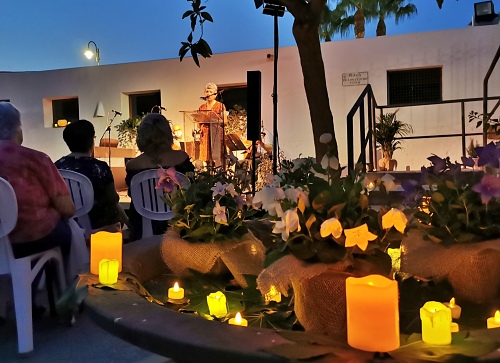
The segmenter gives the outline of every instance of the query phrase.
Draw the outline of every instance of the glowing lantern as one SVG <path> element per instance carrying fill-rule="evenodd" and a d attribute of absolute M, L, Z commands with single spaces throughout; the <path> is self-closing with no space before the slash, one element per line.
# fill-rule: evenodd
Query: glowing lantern
<path fill-rule="evenodd" d="M 494 315 L 494 317 L 491 317 L 487 319 L 487 327 L 488 329 L 495 328 L 499 328 L 500 326 L 500 311 L 497 310 Z"/>
<path fill-rule="evenodd" d="M 451 344 L 451 322 L 452 324 L 451 310 L 443 304 L 435 301 L 430 301 L 425 303 L 423 307 L 420 310 L 420 315 L 422 326 L 422 339 L 425 343 L 437 345 L 446 345 Z"/>
<path fill-rule="evenodd" d="M 362 350 L 374 352 L 387 352 L 398 348 L 400 344 L 399 331 L 398 289 L 397 282 L 379 275 L 372 275 L 361 278 L 347 277 L 346 282 L 347 324 L 347 334 L 348 344 L 353 347 Z"/>
<path fill-rule="evenodd" d="M 99 263 L 99 282 L 104 285 L 111 285 L 117 283 L 118 278 L 118 274 L 119 262 L 115 259 L 111 260 L 107 259 L 102 259 Z"/>
<path fill-rule="evenodd" d="M 236 318 L 231 318 L 228 323 L 232 325 L 244 326 L 248 326 L 248 321 L 241 316 L 240 312 L 238 312 L 235 317 Z"/>
<path fill-rule="evenodd" d="M 215 292 L 217 293 L 212 293 L 207 296 L 207 302 L 210 314 L 215 316 L 218 318 L 222 318 L 226 316 L 227 314 L 227 309 L 226 298 L 224 294 L 220 291 Z"/>
<path fill-rule="evenodd" d="M 168 298 L 171 299 L 183 299 L 184 297 L 184 289 L 179 287 L 178 281 L 177 283 L 176 281 L 173 287 L 168 289 Z"/>
<path fill-rule="evenodd" d="M 90 272 L 95 275 L 99 275 L 99 262 L 103 259 L 110 259 L 108 260 L 116 259 L 119 264 L 118 271 L 122 272 L 122 236 L 121 232 L 112 233 L 104 231 L 101 231 L 91 235 L 90 248 Z"/>

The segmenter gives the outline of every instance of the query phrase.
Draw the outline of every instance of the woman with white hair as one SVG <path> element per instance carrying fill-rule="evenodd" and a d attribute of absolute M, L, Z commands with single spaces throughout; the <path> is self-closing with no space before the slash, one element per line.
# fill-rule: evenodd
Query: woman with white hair
<path fill-rule="evenodd" d="M 201 97 L 206 101 L 198 109 L 206 114 L 206 118 L 211 123 L 201 123 L 199 126 L 201 130 L 200 151 L 199 160 L 206 162 L 208 166 L 211 166 L 214 162 L 216 166 L 223 165 L 225 154 L 224 132 L 223 127 L 225 123 L 226 116 L 224 104 L 216 100 L 218 93 L 218 87 L 213 83 L 209 83 L 205 85 L 204 97 Z"/>

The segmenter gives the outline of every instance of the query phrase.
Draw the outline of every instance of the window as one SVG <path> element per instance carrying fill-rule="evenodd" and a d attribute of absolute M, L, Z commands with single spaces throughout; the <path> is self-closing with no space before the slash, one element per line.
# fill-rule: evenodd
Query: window
<path fill-rule="evenodd" d="M 157 108 L 153 110 L 154 106 L 161 106 L 161 91 L 152 91 L 150 92 L 131 94 L 129 94 L 130 115 L 131 117 L 140 116 L 144 114 L 150 113 L 153 111 L 158 112 Z"/>
<path fill-rule="evenodd" d="M 437 67 L 433 68 L 427 68 L 407 70 L 387 71 L 388 97 L 388 105 L 394 105 L 409 104 L 431 102 L 437 102 L 442 101 L 442 67 Z"/>
<path fill-rule="evenodd" d="M 69 98 L 67 99 L 62 99 L 52 100 L 52 127 L 63 127 L 72 122 L 79 120 L 79 107 L 78 98 Z"/>

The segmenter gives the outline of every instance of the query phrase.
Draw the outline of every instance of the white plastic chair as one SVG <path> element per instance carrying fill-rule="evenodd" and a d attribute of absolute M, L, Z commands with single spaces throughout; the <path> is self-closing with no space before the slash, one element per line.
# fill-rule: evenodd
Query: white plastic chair
<path fill-rule="evenodd" d="M 60 169 L 58 170 L 66 183 L 70 192 L 71 197 L 75 205 L 75 214 L 73 217 L 85 231 L 85 236 L 88 240 L 92 231 L 91 223 L 89 218 L 88 213 L 92 208 L 94 204 L 94 190 L 91 181 L 84 175 L 75 171 Z"/>
<path fill-rule="evenodd" d="M 162 201 L 163 191 L 155 188 L 159 179 L 157 169 L 151 169 L 136 174 L 132 179 L 130 185 L 130 191 L 131 199 L 137 212 L 142 216 L 142 238 L 153 236 L 152 224 L 151 220 L 165 221 L 173 218 L 173 213 L 168 205 Z M 189 180 L 184 174 L 177 172 L 177 178 L 181 180 L 181 184 L 186 188 L 190 184 Z"/>
<path fill-rule="evenodd" d="M 11 275 L 14 300 L 18 339 L 18 349 L 19 353 L 27 353 L 33 350 L 32 302 L 32 293 L 31 284 L 46 262 L 53 259 L 56 263 L 59 286 L 62 292 L 66 287 L 62 255 L 59 247 L 25 257 L 16 259 L 14 257 L 11 244 L 8 235 L 16 226 L 18 213 L 18 206 L 15 193 L 11 185 L 4 179 L 0 177 L 0 275 L 6 274 Z M 36 262 L 33 267 L 31 262 Z"/>

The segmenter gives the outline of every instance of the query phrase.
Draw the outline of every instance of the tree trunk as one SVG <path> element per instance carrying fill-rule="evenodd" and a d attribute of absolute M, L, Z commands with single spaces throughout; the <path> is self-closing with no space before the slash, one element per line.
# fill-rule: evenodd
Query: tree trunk
<path fill-rule="evenodd" d="M 381 16 L 379 19 L 376 30 L 376 36 L 385 36 L 386 34 L 386 25 L 383 17 Z"/>
<path fill-rule="evenodd" d="M 364 38 L 365 32 L 365 19 L 364 14 L 362 8 L 358 8 L 354 16 L 354 20 L 355 36 L 357 39 L 362 38 Z"/>
<path fill-rule="evenodd" d="M 307 3 L 303 1 L 290 1 L 282 0 L 294 17 L 293 29 L 293 34 L 297 44 L 304 81 L 305 92 L 308 103 L 310 114 L 314 140 L 316 158 L 319 163 L 327 150 L 328 146 L 319 142 L 320 136 L 325 133 L 330 133 L 333 137 L 330 146 L 334 155 L 338 158 L 338 147 L 334 130 L 333 117 L 330 107 L 325 74 L 324 65 L 322 57 L 318 30 L 320 21 L 321 13 L 324 8 L 326 0 L 312 0 Z"/>

